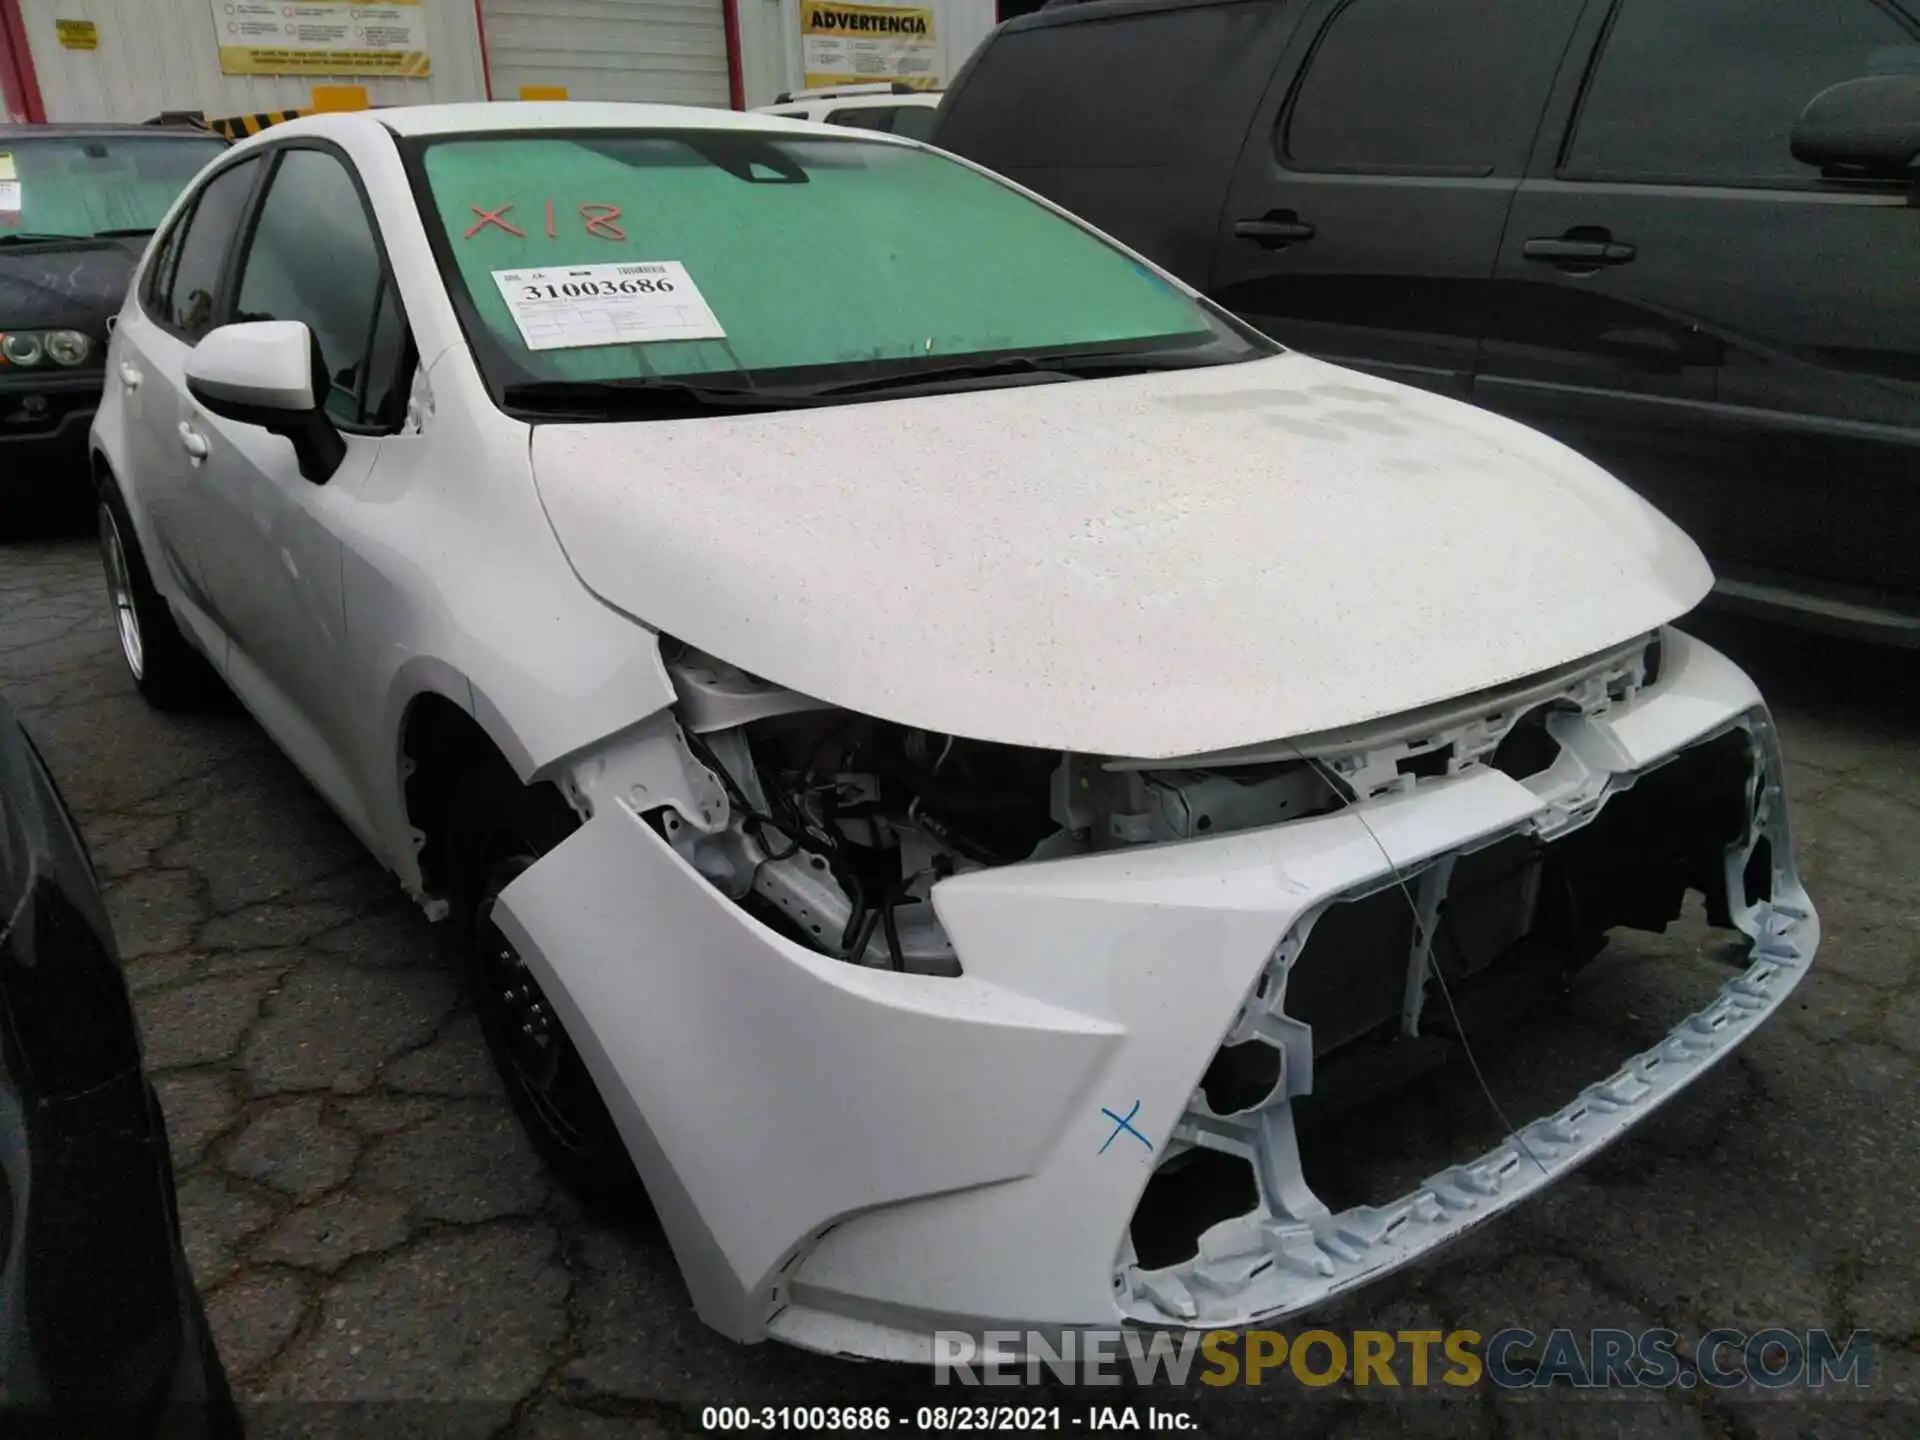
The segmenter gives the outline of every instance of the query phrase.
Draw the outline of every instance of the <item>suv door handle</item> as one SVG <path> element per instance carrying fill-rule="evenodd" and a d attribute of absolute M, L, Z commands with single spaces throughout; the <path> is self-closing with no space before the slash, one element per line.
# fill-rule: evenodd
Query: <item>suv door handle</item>
<path fill-rule="evenodd" d="M 193 429 L 189 422 L 181 421 L 178 426 L 178 434 L 183 447 L 195 465 L 205 460 L 209 453 L 209 446 L 206 438 Z"/>
<path fill-rule="evenodd" d="M 1284 249 L 1292 243 L 1311 240 L 1316 234 L 1316 227 L 1300 220 L 1294 210 L 1274 210 L 1257 219 L 1243 219 L 1234 224 L 1233 233 L 1236 238 L 1253 241 L 1265 249 Z"/>
<path fill-rule="evenodd" d="M 1523 245 L 1522 254 L 1527 259 L 1580 269 L 1628 263 L 1638 254 L 1634 245 L 1614 240 L 1610 232 L 1602 227 L 1574 227 L 1558 238 L 1541 237 L 1528 239 Z"/>
<path fill-rule="evenodd" d="M 127 363 L 123 362 L 118 365 L 118 373 L 122 384 L 129 391 L 137 389 L 142 381 L 142 374 L 137 368 Z"/>

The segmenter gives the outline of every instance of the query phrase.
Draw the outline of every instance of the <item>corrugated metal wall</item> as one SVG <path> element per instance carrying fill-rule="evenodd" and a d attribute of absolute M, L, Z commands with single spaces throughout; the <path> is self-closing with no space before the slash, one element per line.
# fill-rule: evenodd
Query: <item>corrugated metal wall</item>
<path fill-rule="evenodd" d="M 484 99 L 482 66 L 471 0 L 423 0 L 421 7 L 432 74 L 424 79 L 359 76 L 234 76 L 221 73 L 212 4 L 207 0 L 19 0 L 48 120 L 145 120 L 165 110 L 199 110 L 214 116 L 305 107 L 314 84 L 364 84 L 373 105 Z M 71 50 L 60 46 L 54 20 L 94 21 L 100 39 L 96 50 Z"/>
<path fill-rule="evenodd" d="M 722 0 L 483 0 L 487 41 L 495 95 L 506 100 L 518 96 L 520 86 L 566 86 L 570 99 L 729 106 L 729 82 Z"/>

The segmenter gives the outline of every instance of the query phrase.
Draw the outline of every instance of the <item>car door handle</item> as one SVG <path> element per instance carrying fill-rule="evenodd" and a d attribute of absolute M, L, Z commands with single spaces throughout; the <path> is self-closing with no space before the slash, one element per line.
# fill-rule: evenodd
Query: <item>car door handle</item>
<path fill-rule="evenodd" d="M 122 362 L 118 367 L 119 376 L 124 388 L 130 391 L 138 388 L 142 380 L 142 373 L 132 365 Z"/>
<path fill-rule="evenodd" d="M 1595 227 L 1579 227 L 1559 237 L 1542 237 L 1527 239 L 1521 252 L 1526 259 L 1577 268 L 1584 268 L 1624 264 L 1632 261 L 1637 253 L 1635 245 L 1614 240 L 1609 231 Z"/>
<path fill-rule="evenodd" d="M 183 447 L 195 465 L 205 460 L 209 453 L 209 446 L 205 437 L 193 429 L 187 421 L 181 421 L 178 426 L 178 434 Z"/>
<path fill-rule="evenodd" d="M 1290 244 L 1311 240 L 1316 234 L 1316 226 L 1300 220 L 1296 212 L 1289 210 L 1274 210 L 1257 219 L 1243 219 L 1234 224 L 1233 233 L 1236 238 L 1252 241 L 1267 249 L 1284 249 Z"/>

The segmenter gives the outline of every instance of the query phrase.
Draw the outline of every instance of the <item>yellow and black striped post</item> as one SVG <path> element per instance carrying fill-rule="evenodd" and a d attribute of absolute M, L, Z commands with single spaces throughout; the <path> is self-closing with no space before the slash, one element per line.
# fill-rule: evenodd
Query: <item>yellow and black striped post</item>
<path fill-rule="evenodd" d="M 206 122 L 208 127 L 231 141 L 257 134 L 277 124 L 297 118 L 310 112 L 296 109 L 292 110 L 274 111 L 211 119 Z"/>

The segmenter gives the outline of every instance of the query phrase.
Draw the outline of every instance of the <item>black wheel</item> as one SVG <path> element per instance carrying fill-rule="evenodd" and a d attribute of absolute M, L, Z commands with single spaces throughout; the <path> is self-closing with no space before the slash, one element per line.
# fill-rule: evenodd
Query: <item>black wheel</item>
<path fill-rule="evenodd" d="M 529 967 L 491 916 L 496 897 L 513 879 L 569 834 L 578 824 L 572 811 L 553 789 L 525 787 L 498 761 L 469 772 L 457 785 L 450 803 L 447 829 L 455 941 L 485 1039 L 519 1120 L 546 1164 L 579 1199 L 601 1210 L 630 1211 L 645 1208 L 644 1189 L 623 1142 L 587 1068 Z"/>
<path fill-rule="evenodd" d="M 134 529 L 117 488 L 110 477 L 102 475 L 98 488 L 97 518 L 102 564 L 120 652 L 137 687 L 150 706 L 163 711 L 187 708 L 206 699 L 215 678 L 210 666 L 183 636 L 167 604 L 155 589 Z"/>

